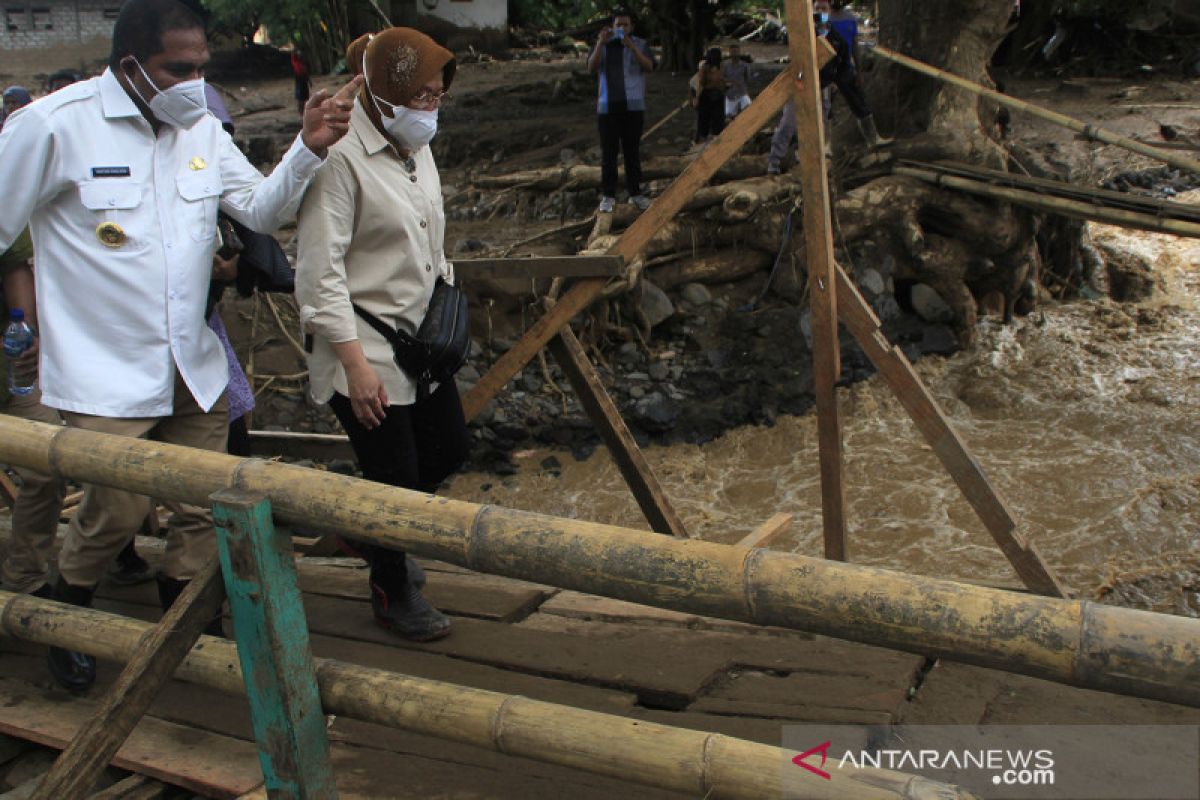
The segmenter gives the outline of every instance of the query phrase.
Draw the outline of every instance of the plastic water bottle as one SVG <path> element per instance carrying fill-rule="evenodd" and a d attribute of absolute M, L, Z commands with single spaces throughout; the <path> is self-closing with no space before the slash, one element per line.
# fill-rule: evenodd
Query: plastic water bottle
<path fill-rule="evenodd" d="M 18 367 L 16 359 L 33 345 L 34 333 L 25 321 L 23 309 L 13 308 L 10 312 L 10 322 L 3 335 L 3 350 L 8 362 L 7 376 L 9 392 L 15 396 L 25 396 L 32 392 L 36 383 L 36 366 Z"/>

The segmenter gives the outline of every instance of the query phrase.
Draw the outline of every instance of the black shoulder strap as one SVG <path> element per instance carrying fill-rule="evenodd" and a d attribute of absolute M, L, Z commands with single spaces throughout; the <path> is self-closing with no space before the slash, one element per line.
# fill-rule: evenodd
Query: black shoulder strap
<path fill-rule="evenodd" d="M 379 333 L 395 348 L 404 343 L 397 331 L 389 326 L 377 317 L 353 302 L 352 307 L 356 314 L 360 316 L 367 324 Z"/>

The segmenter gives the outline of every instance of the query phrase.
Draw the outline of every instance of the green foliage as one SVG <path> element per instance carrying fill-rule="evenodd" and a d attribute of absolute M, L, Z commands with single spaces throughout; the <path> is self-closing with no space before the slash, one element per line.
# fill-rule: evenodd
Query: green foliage
<path fill-rule="evenodd" d="M 304 49 L 310 64 L 315 71 L 326 71 L 341 58 L 349 41 L 347 1 L 343 0 L 203 0 L 204 5 L 212 12 L 213 27 L 242 37 L 244 42 L 249 43 L 260 25 L 265 25 L 273 41 L 281 44 L 290 42 Z"/>

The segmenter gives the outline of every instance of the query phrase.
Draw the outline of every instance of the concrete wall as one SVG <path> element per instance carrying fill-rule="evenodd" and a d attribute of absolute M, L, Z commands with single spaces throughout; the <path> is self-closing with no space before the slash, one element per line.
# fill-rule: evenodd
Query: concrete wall
<path fill-rule="evenodd" d="M 394 0 L 391 4 L 392 18 L 395 24 L 411 26 L 423 31 L 456 53 L 470 48 L 495 53 L 507 49 L 508 39 L 507 0 Z"/>
<path fill-rule="evenodd" d="M 10 51 L 49 48 L 61 45 L 74 45 L 93 42 L 98 39 L 110 39 L 120 0 L 77 0 L 3 0 L 0 4 L 0 50 Z"/>

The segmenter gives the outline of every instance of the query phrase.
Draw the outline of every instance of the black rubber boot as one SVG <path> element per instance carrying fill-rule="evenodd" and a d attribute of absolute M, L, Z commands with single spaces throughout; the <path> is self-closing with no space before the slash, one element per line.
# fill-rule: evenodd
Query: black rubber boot
<path fill-rule="evenodd" d="M 48 653 L 47 660 L 50 673 L 61 686 L 73 692 L 83 692 L 92 686 L 96 677 L 96 661 L 93 656 L 56 647 L 50 647 Z M 91 607 L 94 588 L 72 586 L 60 577 L 54 588 L 52 599 L 75 606 Z"/>
<path fill-rule="evenodd" d="M 450 631 L 450 619 L 426 601 L 420 592 L 424 582 L 424 572 L 414 562 L 408 562 L 408 569 L 389 560 L 384 563 L 372 564 L 370 582 L 373 613 L 378 624 L 404 638 L 413 641 L 429 641 L 447 636 Z"/>
<path fill-rule="evenodd" d="M 108 578 L 112 583 L 123 586 L 140 584 L 149 581 L 154 577 L 149 563 L 136 552 L 134 539 L 131 539 L 108 570 Z"/>
<path fill-rule="evenodd" d="M 190 581 L 171 578 L 158 573 L 155 577 L 157 584 L 161 607 L 165 613 L 182 593 Z M 223 620 L 221 611 L 218 611 L 203 630 L 204 634 L 212 636 L 224 637 Z"/>

